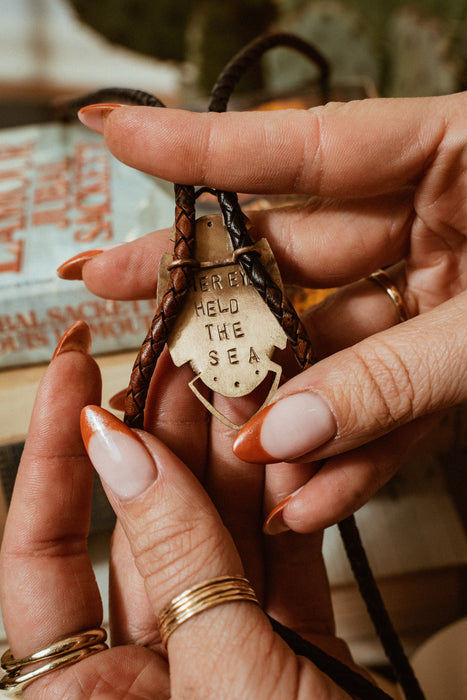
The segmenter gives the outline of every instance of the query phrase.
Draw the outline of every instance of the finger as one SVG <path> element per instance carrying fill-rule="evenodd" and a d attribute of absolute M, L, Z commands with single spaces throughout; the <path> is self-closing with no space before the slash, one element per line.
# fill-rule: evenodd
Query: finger
<path fill-rule="evenodd" d="M 87 406 L 82 415 L 83 434 L 91 458 L 105 484 L 108 494 L 129 539 L 137 567 L 145 581 L 148 597 L 156 613 L 176 595 L 203 580 L 219 575 L 243 573 L 241 562 L 230 537 L 203 489 L 191 472 L 161 443 L 146 433 L 136 434 L 102 409 Z M 199 697 L 206 697 L 206 678 L 211 692 L 218 697 L 235 694 L 232 684 L 244 689 L 247 682 L 249 697 L 268 698 L 277 692 L 277 685 L 284 685 L 284 693 L 292 682 L 298 682 L 296 658 L 274 633 L 259 606 L 242 601 L 218 606 L 193 617 L 179 626 L 169 638 L 168 650 L 171 669 L 172 695 Z M 312 675 L 315 687 L 330 688 L 331 682 L 310 666 L 304 673 Z M 281 668 L 281 678 L 267 672 L 269 668 Z M 193 648 L 203 651 L 193 655 Z M 344 697 L 338 690 L 335 697 Z"/>
<path fill-rule="evenodd" d="M 136 567 L 129 543 L 121 525 L 117 520 L 112 540 L 109 574 L 109 608 L 110 630 L 112 646 L 131 645 L 138 645 L 153 649 L 160 645 L 160 638 L 157 620 L 147 596 L 143 580 Z"/>
<path fill-rule="evenodd" d="M 401 466 L 415 443 L 431 428 L 439 422 L 439 416 L 427 416 L 397 430 L 390 434 L 361 447 L 325 461 L 324 466 L 309 480 L 295 491 L 290 491 L 271 511 L 266 518 L 265 531 L 273 535 L 290 530 L 300 533 L 310 533 L 319 532 L 330 526 L 342 521 L 363 506 L 382 486 L 388 482 Z"/>
<path fill-rule="evenodd" d="M 272 248 L 285 284 L 292 284 L 315 288 L 337 287 L 359 279 L 382 267 L 386 267 L 400 260 L 406 255 L 413 214 L 413 189 L 405 189 L 395 194 L 356 200 L 338 200 L 314 198 L 300 207 L 286 207 L 248 212 L 254 225 L 253 234 L 257 237 L 265 236 Z"/>
<path fill-rule="evenodd" d="M 204 479 L 207 463 L 207 451 L 209 436 L 209 422 L 208 415 L 198 399 L 188 386 L 193 374 L 188 362 L 178 369 L 173 363 L 167 347 L 159 358 L 152 378 L 145 409 L 145 429 L 156 436 L 182 461 L 187 465 L 200 481 Z"/>
<path fill-rule="evenodd" d="M 54 358 L 43 377 L 35 404 L 6 525 L 2 548 L 0 568 L 0 591 L 3 616 L 8 639 L 15 656 L 22 656 L 48 645 L 59 638 L 81 630 L 100 626 L 102 620 L 102 605 L 86 547 L 89 523 L 93 478 L 93 471 L 83 446 L 79 428 L 79 413 L 89 401 L 100 401 L 100 375 L 97 366 L 88 353 L 90 344 L 89 330 L 83 322 L 77 322 L 65 335 Z"/>
<path fill-rule="evenodd" d="M 205 482 L 205 486 L 223 521 L 232 536 L 248 578 L 252 583 L 258 595 L 262 597 L 264 584 L 263 575 L 262 538 L 261 534 L 264 470 L 262 464 L 252 470 L 251 465 L 236 458 L 232 451 L 232 446 L 236 431 L 225 425 L 219 419 L 212 419 L 210 424 L 209 461 Z M 264 388 L 262 387 L 248 396 L 235 399 L 228 399 L 217 394 L 213 398 L 215 407 L 236 425 L 243 424 L 257 409 L 261 402 Z"/>
<path fill-rule="evenodd" d="M 206 451 L 208 438 L 209 422 L 202 419 L 204 410 L 198 400 L 187 385 L 193 374 L 189 367 L 175 368 L 166 349 L 161 355 L 156 366 L 146 404 L 145 423 L 147 430 L 154 434 L 182 460 L 201 481 L 204 477 L 206 468 Z M 156 617 L 148 599 L 143 579 L 137 569 L 128 540 L 118 521 L 112 539 L 112 553 L 110 571 L 110 601 L 112 641 L 117 644 L 140 644 L 154 648 L 160 644 L 160 635 Z"/>
<path fill-rule="evenodd" d="M 106 298 L 119 300 L 132 299 L 152 299 L 156 297 L 159 262 L 161 255 L 173 249 L 169 230 L 163 230 L 149 234 L 131 242 L 114 246 L 108 249 L 102 249 L 86 251 L 66 261 L 58 268 L 57 273 L 61 279 L 70 280 L 82 279 L 90 291 L 96 295 Z"/>
<path fill-rule="evenodd" d="M 275 515 L 266 521 L 268 526 L 267 535 L 263 542 L 266 587 L 265 598 L 268 611 L 271 616 L 303 636 L 332 655 L 343 660 L 350 666 L 353 662 L 345 643 L 335 637 L 335 627 L 329 586 L 322 553 L 322 532 L 316 528 L 299 531 L 312 534 L 295 534 L 282 516 L 290 496 L 308 483 L 319 469 L 319 464 L 283 464 L 267 465 L 264 492 L 264 516 L 272 511 Z M 313 585 L 311 589 L 309 577 L 303 573 L 313 571 Z M 303 522 L 303 513 L 299 519 L 299 524 Z"/>
<path fill-rule="evenodd" d="M 446 97 L 396 100 L 374 99 L 341 104 L 334 103 L 307 111 L 299 110 L 233 113 L 193 113 L 177 110 L 131 107 L 119 108 L 107 113 L 104 132 L 107 144 L 114 155 L 127 164 L 172 182 L 204 184 L 221 189 L 249 192 L 298 192 L 337 197 L 361 197 L 396 190 L 418 177 L 437 148 L 446 129 Z M 451 96 L 451 105 L 459 110 L 460 97 Z"/>
<path fill-rule="evenodd" d="M 403 258 L 406 253 L 413 209 L 413 194 L 411 190 L 405 190 L 394 195 L 353 201 L 341 201 L 314 199 L 300 207 L 288 207 L 248 213 L 254 227 L 250 233 L 256 238 L 267 238 L 273 250 L 285 284 L 300 284 L 306 287 L 334 287 L 359 279 L 381 267 L 385 267 Z M 173 247 L 165 232 L 150 233 L 140 239 L 91 256 L 83 254 L 77 276 L 75 257 L 60 267 L 60 276 L 69 279 L 82 278 L 89 290 L 98 296 L 114 299 L 140 299 L 155 298 L 160 257 L 162 253 L 171 251 Z M 67 276 L 68 263 L 74 274 Z"/>
<path fill-rule="evenodd" d="M 322 359 L 339 351 L 348 348 L 381 331 L 391 328 L 400 322 L 399 310 L 390 296 L 372 280 L 367 278 L 340 288 L 320 302 L 304 311 L 301 318 L 306 328 L 317 358 Z M 404 300 L 409 317 L 417 315 L 417 305 L 407 291 L 404 268 L 399 265 L 386 270 L 387 275 L 394 283 Z M 293 376 L 296 372 L 291 375 L 290 370 L 287 376 Z"/>
<path fill-rule="evenodd" d="M 313 629 L 315 633 L 330 638 L 334 633 L 333 616 L 326 573 L 322 558 L 322 533 L 311 536 L 289 534 L 284 537 L 265 537 L 263 543 L 266 565 L 265 577 L 268 583 L 266 590 L 268 611 L 276 619 L 319 644 L 316 638 L 310 638 L 308 630 Z M 304 486 L 317 471 L 319 465 L 307 464 L 283 464 L 267 465 L 264 493 L 264 516 L 268 515 L 274 507 L 292 493 Z M 313 594 L 310 594 L 310 583 L 308 577 L 303 575 L 307 571 L 313 571 Z M 283 520 L 279 519 L 278 534 L 288 529 Z"/>
<path fill-rule="evenodd" d="M 288 461 L 299 458 L 316 460 L 342 453 L 379 437 L 417 418 L 449 407 L 467 399 L 467 359 L 464 350 L 467 339 L 467 329 L 464 323 L 467 301 L 465 292 L 428 312 L 366 339 L 354 346 L 328 357 L 283 385 L 277 393 L 275 402 L 252 419 L 239 434 L 233 449 L 239 458 L 254 462 Z"/>

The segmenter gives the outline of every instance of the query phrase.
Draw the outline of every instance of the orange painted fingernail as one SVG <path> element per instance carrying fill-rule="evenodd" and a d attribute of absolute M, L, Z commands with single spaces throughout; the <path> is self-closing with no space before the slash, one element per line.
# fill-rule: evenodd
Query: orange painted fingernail
<path fill-rule="evenodd" d="M 118 242 L 106 244 L 97 249 L 93 249 L 81 252 L 64 262 L 57 270 L 57 274 L 59 278 L 67 280 L 82 280 L 82 270 L 86 262 L 103 253 L 114 248 L 122 246 L 126 242 L 122 242 Z"/>
<path fill-rule="evenodd" d="M 90 331 L 88 326 L 84 321 L 79 320 L 69 327 L 60 340 L 53 355 L 52 360 L 56 358 L 59 355 L 72 351 L 77 351 L 86 354 L 90 354 L 92 344 Z"/>
<path fill-rule="evenodd" d="M 102 249 L 96 249 L 83 252 L 76 255 L 63 263 L 57 270 L 57 274 L 59 278 L 67 280 L 82 280 L 82 268 L 87 261 L 104 252 Z"/>
<path fill-rule="evenodd" d="M 263 533 L 269 535 L 275 535 L 291 530 L 286 524 L 283 518 L 283 510 L 292 497 L 292 495 L 289 495 L 276 506 L 267 517 L 263 526 Z"/>
<path fill-rule="evenodd" d="M 305 391 L 281 398 L 252 418 L 240 431 L 234 444 L 234 452 L 238 458 L 251 462 L 263 461 L 267 462 L 289 461 L 310 453 L 332 438 L 337 430 L 336 420 L 329 406 L 321 396 L 311 391 Z"/>
<path fill-rule="evenodd" d="M 116 103 L 103 103 L 101 104 L 95 104 L 86 106 L 78 111 L 78 118 L 87 127 L 103 135 L 105 121 L 106 117 L 117 108 L 124 106 Z"/>
<path fill-rule="evenodd" d="M 261 430 L 263 422 L 267 414 L 271 410 L 272 404 L 251 418 L 238 434 L 233 445 L 233 451 L 238 458 L 245 461 L 263 464 L 272 463 L 278 461 L 262 447 L 261 440 Z"/>
<path fill-rule="evenodd" d="M 80 419 L 81 431 L 85 446 L 92 463 L 102 479 L 118 498 L 128 500 L 137 496 L 157 480 L 157 467 L 152 457 L 139 437 L 127 426 L 112 414 L 98 406 L 90 406 L 83 408 Z"/>

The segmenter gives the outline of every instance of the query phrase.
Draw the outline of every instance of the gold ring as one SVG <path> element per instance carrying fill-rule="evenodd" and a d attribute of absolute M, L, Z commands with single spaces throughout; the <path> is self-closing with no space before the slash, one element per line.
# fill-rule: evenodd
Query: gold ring
<path fill-rule="evenodd" d="M 223 603 L 237 601 L 246 601 L 260 605 L 252 586 L 246 578 L 238 575 L 227 575 L 206 580 L 188 589 L 174 598 L 169 604 L 165 606 L 159 616 L 159 624 L 162 643 L 166 646 L 169 637 L 181 624 L 197 614 Z"/>
<path fill-rule="evenodd" d="M 398 322 L 400 323 L 408 320 L 409 316 L 408 311 L 403 298 L 398 289 L 389 276 L 381 268 L 365 279 L 367 279 L 376 283 L 388 294 L 396 309 L 398 317 Z"/>
<path fill-rule="evenodd" d="M 27 656 L 20 659 L 15 659 L 9 649 L 1 656 L 1 667 L 5 670 L 9 671 L 13 669 L 17 669 L 33 663 L 55 657 L 86 647 L 105 642 L 107 635 L 104 629 L 101 628 L 97 629 L 92 629 L 57 641 L 44 649 Z"/>
<path fill-rule="evenodd" d="M 85 658 L 108 648 L 105 642 L 107 636 L 104 629 L 92 629 L 60 640 L 47 647 L 21 659 L 15 659 L 9 649 L 1 657 L 1 665 L 7 672 L 0 680 L 0 690 L 6 691 L 9 697 L 22 697 L 22 692 L 25 687 L 35 680 L 53 671 L 77 662 Z M 31 671 L 22 671 L 26 666 L 36 664 L 41 661 L 47 662 Z"/>

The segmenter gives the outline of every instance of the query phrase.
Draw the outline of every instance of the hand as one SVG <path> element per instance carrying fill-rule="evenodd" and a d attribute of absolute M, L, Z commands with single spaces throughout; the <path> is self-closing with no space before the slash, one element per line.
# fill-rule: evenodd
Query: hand
<path fill-rule="evenodd" d="M 465 173 L 467 154 L 464 120 L 467 94 L 415 99 L 379 99 L 320 107 L 307 111 L 207 114 L 139 107 L 88 108 L 82 120 L 104 134 L 111 152 L 128 165 L 172 181 L 254 193 L 294 193 L 311 195 L 305 205 L 251 213 L 258 235 L 268 237 L 286 282 L 300 283 L 309 287 L 342 287 L 338 292 L 307 313 L 305 321 L 321 362 L 280 387 L 274 405 L 261 413 L 241 432 L 234 449 L 242 459 L 252 461 L 326 460 L 320 471 L 293 496 L 280 502 L 268 522 L 268 531 L 316 532 L 356 511 L 396 471 L 410 446 L 436 419 L 436 413 L 467 399 L 466 313 L 467 301 L 467 230 Z M 166 244 L 166 234 L 152 234 L 144 239 L 92 258 L 81 269 L 85 284 L 98 295 L 120 298 L 152 297 L 155 260 Z M 398 319 L 389 299 L 372 281 L 358 281 L 378 268 L 387 266 L 409 309 L 410 321 L 392 328 Z M 284 471 L 281 492 L 288 496 L 294 490 Z"/>
<path fill-rule="evenodd" d="M 0 564 L 0 596 L 7 636 L 16 659 L 45 647 L 57 639 L 102 624 L 102 605 L 86 547 L 94 472 L 82 443 L 79 425 L 80 411 L 84 440 L 118 518 L 111 551 L 110 607 L 112 647 L 35 681 L 25 689 L 25 698 L 116 698 L 265 699 L 325 696 L 337 700 L 349 697 L 311 663 L 295 655 L 273 630 L 260 607 L 250 603 L 229 603 L 204 612 L 179 626 L 168 640 L 168 656 L 160 642 L 157 614 L 174 596 L 202 580 L 218 575 L 246 573 L 267 611 L 350 666 L 351 658 L 345 645 L 335 637 L 327 582 L 321 555 L 321 535 L 301 536 L 289 533 L 277 538 L 263 538 L 260 527 L 263 511 L 278 499 L 276 470 L 252 469 L 231 453 L 232 431 L 215 421 L 210 426 L 186 383 L 185 371 L 175 370 L 166 355 L 162 356 L 148 409 L 148 423 L 158 436 L 130 430 L 114 416 L 96 406 L 100 399 L 100 375 L 90 354 L 89 330 L 84 322 L 77 322 L 64 336 L 41 383 L 5 529 Z M 251 397 L 236 405 L 236 419 L 251 409 Z"/>

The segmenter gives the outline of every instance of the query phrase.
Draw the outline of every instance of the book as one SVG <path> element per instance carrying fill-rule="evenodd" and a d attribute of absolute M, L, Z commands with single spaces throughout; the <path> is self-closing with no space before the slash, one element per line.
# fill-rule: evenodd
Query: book
<path fill-rule="evenodd" d="M 56 275 L 57 266 L 77 254 L 104 245 L 127 242 L 151 231 L 173 225 L 174 215 L 173 186 L 123 165 L 108 152 L 102 137 L 78 124 L 52 123 L 0 130 L 0 368 L 47 362 L 64 331 L 77 319 L 85 319 L 91 326 L 96 354 L 106 353 L 139 347 L 154 312 L 154 301 L 123 302 L 98 299 L 86 290 L 82 282 L 59 280 Z"/>

